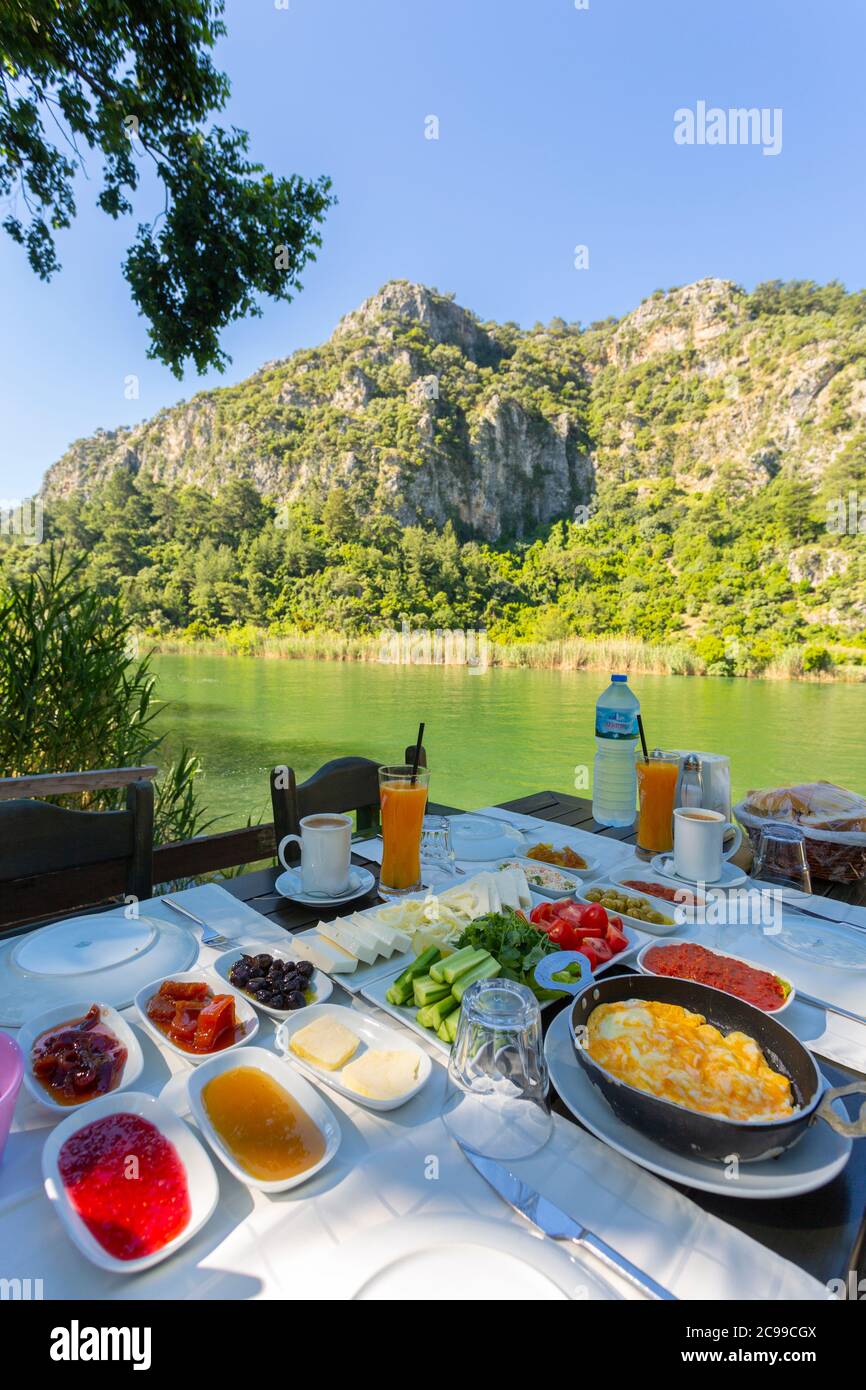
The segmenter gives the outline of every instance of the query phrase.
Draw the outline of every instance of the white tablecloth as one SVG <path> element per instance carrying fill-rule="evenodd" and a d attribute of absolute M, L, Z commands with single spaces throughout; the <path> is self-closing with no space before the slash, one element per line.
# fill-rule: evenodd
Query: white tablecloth
<path fill-rule="evenodd" d="M 0 1277 L 43 1278 L 45 1298 L 325 1298 L 350 1295 L 354 1284 L 368 1273 L 370 1249 L 400 1221 L 428 1217 L 455 1223 L 510 1223 L 525 1232 L 526 1224 L 495 1196 L 454 1145 L 440 1117 L 445 1084 L 442 1054 L 430 1048 L 435 1064 L 429 1084 L 412 1102 L 393 1112 L 379 1115 L 321 1088 L 323 1096 L 337 1114 L 344 1134 L 338 1155 L 320 1175 L 289 1193 L 272 1196 L 248 1190 L 214 1160 L 221 1185 L 217 1210 L 196 1238 L 170 1259 L 143 1274 L 126 1278 L 102 1272 L 83 1258 L 64 1233 L 42 1189 L 41 1147 L 56 1119 L 22 1091 L 0 1175 Z M 512 1166 L 537 1188 L 614 1245 L 682 1299 L 826 1299 L 826 1289 L 800 1269 L 698 1207 L 685 1196 L 616 1153 L 569 1121 L 556 1117 L 553 1136 L 540 1153 Z M 178 900 L 225 934 L 245 944 L 285 943 L 285 933 L 217 886 L 207 885 L 176 894 Z M 183 1111 L 187 1063 L 158 1046 L 139 1026 L 146 1067 L 136 1088 L 160 1095 Z M 263 1014 L 256 1045 L 273 1047 L 274 1023 Z M 509 1299 L 507 1272 L 499 1285 L 484 1288 L 487 1299 Z M 149 915 L 177 920 L 162 903 L 142 904 Z M 349 1004 L 351 998 L 336 988 L 331 1001 Z M 202 947 L 201 964 L 211 962 L 217 951 Z M 626 1285 L 615 1282 L 617 1294 L 632 1296 Z"/>

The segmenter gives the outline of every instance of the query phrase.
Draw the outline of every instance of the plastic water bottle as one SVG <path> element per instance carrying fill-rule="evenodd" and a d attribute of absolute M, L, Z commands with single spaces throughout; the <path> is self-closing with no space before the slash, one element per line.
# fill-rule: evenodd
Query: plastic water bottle
<path fill-rule="evenodd" d="M 640 708 L 639 701 L 628 686 L 626 675 L 613 674 L 610 685 L 597 700 L 595 734 L 596 749 L 593 786 L 593 816 L 599 824 L 616 827 L 631 826 L 636 813 L 636 790 L 635 749 L 639 731 L 637 721 Z"/>

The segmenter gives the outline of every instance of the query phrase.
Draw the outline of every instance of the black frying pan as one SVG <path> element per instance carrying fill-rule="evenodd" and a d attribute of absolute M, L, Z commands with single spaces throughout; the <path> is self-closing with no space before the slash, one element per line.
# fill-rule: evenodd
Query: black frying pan
<path fill-rule="evenodd" d="M 840 1095 L 866 1092 L 866 1083 L 858 1082 L 843 1088 L 829 1089 L 809 1049 L 774 1017 L 732 995 L 695 982 L 668 977 L 619 975 L 591 981 L 577 992 L 570 1013 L 570 1027 L 579 1064 L 619 1118 L 669 1149 L 688 1155 L 727 1163 L 735 1157 L 744 1162 L 776 1157 L 796 1143 L 816 1119 L 824 1120 L 838 1133 L 854 1138 L 866 1136 L 866 1103 L 856 1121 L 845 1120 L 832 1109 L 831 1102 Z M 789 1077 L 797 1109 L 790 1117 L 766 1122 L 738 1122 L 700 1113 L 651 1095 L 613 1077 L 590 1057 L 581 1042 L 592 1009 L 601 1004 L 634 999 L 676 1004 L 701 1014 L 724 1034 L 737 1029 L 755 1039 L 771 1067 Z"/>

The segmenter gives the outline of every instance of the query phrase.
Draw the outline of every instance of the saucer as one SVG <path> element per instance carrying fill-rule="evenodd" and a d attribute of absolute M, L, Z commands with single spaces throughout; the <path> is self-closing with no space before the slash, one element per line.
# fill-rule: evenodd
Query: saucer
<path fill-rule="evenodd" d="M 663 852 L 654 856 L 651 861 L 651 866 L 657 873 L 672 881 L 695 889 L 702 883 L 708 888 L 730 889 L 746 882 L 748 876 L 746 872 L 728 861 L 723 861 L 721 877 L 713 880 L 697 880 L 685 878 L 675 873 L 673 855 Z"/>
<path fill-rule="evenodd" d="M 306 893 L 302 888 L 300 871 L 293 869 L 286 870 L 277 877 L 274 887 L 276 892 L 287 898 L 305 905 L 316 907 L 337 906 L 369 893 L 375 888 L 376 882 L 374 874 L 368 870 L 359 866 L 352 866 L 350 871 L 349 886 L 343 894 L 334 896 Z"/>

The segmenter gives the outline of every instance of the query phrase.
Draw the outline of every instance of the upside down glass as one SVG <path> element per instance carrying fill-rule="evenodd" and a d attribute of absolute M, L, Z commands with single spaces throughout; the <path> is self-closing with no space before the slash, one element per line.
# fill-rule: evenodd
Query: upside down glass
<path fill-rule="evenodd" d="M 805 835 L 801 828 L 789 823 L 772 821 L 762 826 L 751 870 L 752 877 L 777 888 L 792 890 L 805 894 L 811 894 L 811 878 L 806 855 Z"/>
<path fill-rule="evenodd" d="M 421 834 L 429 787 L 429 769 L 419 767 L 415 773 L 410 765 L 379 767 L 379 782 L 383 846 L 383 854 L 380 878 L 380 893 L 391 897 L 419 890 L 421 886 L 420 855 Z"/>
<path fill-rule="evenodd" d="M 448 1069 L 448 1092 L 443 1112 L 445 1124 L 456 1139 L 478 1153 L 496 1159 L 517 1159 L 534 1153 L 548 1140 L 553 1124 L 548 1101 L 548 1074 L 543 1050 L 539 1002 L 525 985 L 506 979 L 477 980 L 464 994 L 455 1042 L 451 1051 Z"/>

